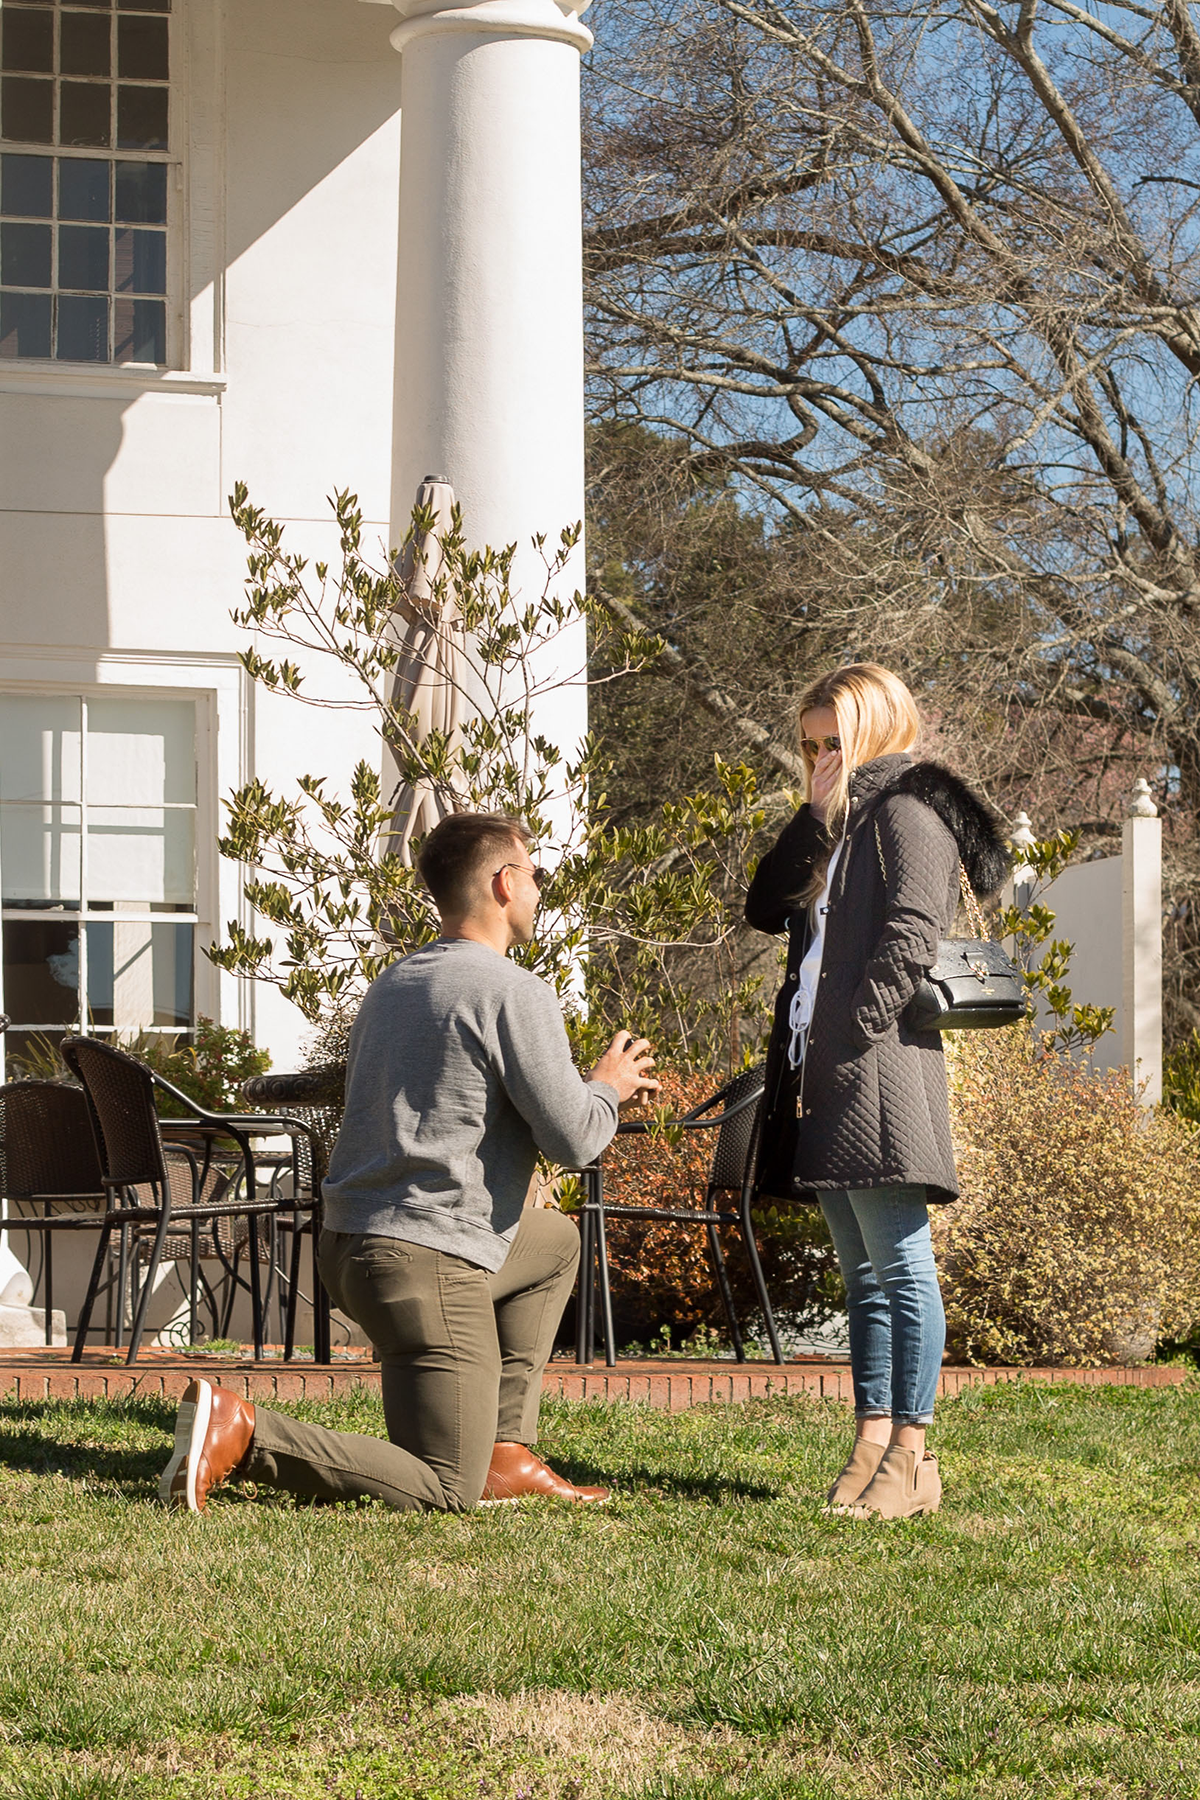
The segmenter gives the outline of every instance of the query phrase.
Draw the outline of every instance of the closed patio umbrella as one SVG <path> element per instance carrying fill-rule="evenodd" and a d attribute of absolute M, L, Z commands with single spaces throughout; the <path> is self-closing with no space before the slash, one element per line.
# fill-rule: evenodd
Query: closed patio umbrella
<path fill-rule="evenodd" d="M 432 513 L 432 527 L 412 538 L 398 567 L 403 589 L 396 608 L 395 629 L 402 653 L 393 681 L 392 700 L 414 716 L 418 741 L 424 741 L 432 731 L 444 734 L 454 746 L 467 713 L 464 691 L 470 680 L 462 629 L 451 592 L 437 586 L 444 564 L 442 539 L 451 530 L 451 515 L 455 502 L 453 488 L 443 476 L 427 476 L 417 490 L 416 505 Z M 406 781 L 391 751 L 384 746 L 384 779 L 394 795 L 394 811 L 388 846 L 411 864 L 411 841 L 425 835 L 454 809 L 454 784 Z"/>

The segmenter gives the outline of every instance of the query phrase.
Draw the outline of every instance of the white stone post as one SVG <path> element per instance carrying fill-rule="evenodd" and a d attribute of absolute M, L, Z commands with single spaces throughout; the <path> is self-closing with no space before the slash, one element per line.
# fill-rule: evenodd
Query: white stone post
<path fill-rule="evenodd" d="M 1122 966 L 1121 1061 L 1127 1065 L 1145 1106 L 1156 1105 L 1162 1097 L 1162 927 L 1161 822 L 1145 778 L 1139 778 L 1129 799 L 1122 837 Z"/>
<path fill-rule="evenodd" d="M 583 517 L 583 371 L 579 95 L 579 58 L 593 40 L 577 18 L 589 0 L 392 0 L 402 19 L 390 39 L 402 56 L 402 117 L 395 396 L 391 522 L 393 543 L 402 541 L 420 480 L 436 472 L 452 484 L 472 544 L 519 545 L 513 581 L 532 600 L 543 588 L 546 572 L 528 542 L 540 532 L 553 552 L 562 529 Z M 568 751 L 586 728 L 586 689 L 571 684 L 539 702 L 535 728 Z M 585 665 L 585 636 L 580 623 L 536 676 L 580 677 Z M 567 596 L 584 583 L 582 542 L 558 587 Z"/>
<path fill-rule="evenodd" d="M 1021 810 L 1014 818 L 1010 841 L 1013 857 L 1009 880 L 1004 891 L 1004 903 L 1024 908 L 1030 903 L 1034 882 L 1033 874 L 1025 858 L 1025 853 L 1036 844 L 1036 837 L 1028 814 Z"/>

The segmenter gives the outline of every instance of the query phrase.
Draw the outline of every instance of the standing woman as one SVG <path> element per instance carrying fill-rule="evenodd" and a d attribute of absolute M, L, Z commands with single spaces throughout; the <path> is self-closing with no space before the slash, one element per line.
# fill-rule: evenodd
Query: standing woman
<path fill-rule="evenodd" d="M 787 973 L 777 1001 L 768 1058 L 757 1188 L 760 1196 L 821 1203 L 846 1287 L 857 1429 L 853 1452 L 828 1495 L 829 1505 L 861 1517 L 895 1518 L 937 1510 L 942 1490 L 936 1459 L 926 1448 L 945 1340 L 945 1321 L 931 1242 L 928 1207 L 957 1198 L 942 1042 L 939 1033 L 915 1031 L 903 1016 L 958 909 L 960 859 L 977 894 L 991 894 L 1006 877 L 1008 854 L 995 817 L 966 785 L 939 764 L 912 760 L 921 720 L 906 684 L 878 664 L 860 663 L 839 668 L 809 685 L 798 708 L 808 798 L 758 865 L 746 902 L 746 920 L 764 933 L 788 932 Z"/>

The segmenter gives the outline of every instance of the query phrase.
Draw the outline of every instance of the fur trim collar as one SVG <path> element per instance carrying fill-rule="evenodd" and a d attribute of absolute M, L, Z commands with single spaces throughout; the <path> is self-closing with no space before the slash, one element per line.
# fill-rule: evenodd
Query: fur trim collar
<path fill-rule="evenodd" d="M 851 785 L 856 797 L 868 801 L 894 793 L 910 794 L 931 808 L 953 834 L 973 890 L 982 897 L 1000 889 L 1010 872 L 1011 855 L 1000 820 L 974 791 L 949 769 L 935 762 L 914 762 L 906 756 L 884 756 L 855 770 Z"/>

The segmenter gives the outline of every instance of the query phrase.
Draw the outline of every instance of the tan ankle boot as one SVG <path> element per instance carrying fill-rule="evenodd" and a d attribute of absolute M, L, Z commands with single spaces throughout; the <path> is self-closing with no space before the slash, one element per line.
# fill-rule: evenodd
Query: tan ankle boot
<path fill-rule="evenodd" d="M 855 1503 L 874 1476 L 885 1452 L 886 1445 L 872 1442 L 860 1437 L 856 1439 L 851 1455 L 827 1495 L 826 1510 L 847 1508 Z"/>
<path fill-rule="evenodd" d="M 872 1480 L 860 1494 L 857 1503 L 849 1509 L 851 1517 L 863 1519 L 872 1518 L 893 1519 L 937 1512 L 941 1497 L 941 1483 L 936 1455 L 927 1451 L 922 1455 L 894 1444 L 888 1447 Z"/>

